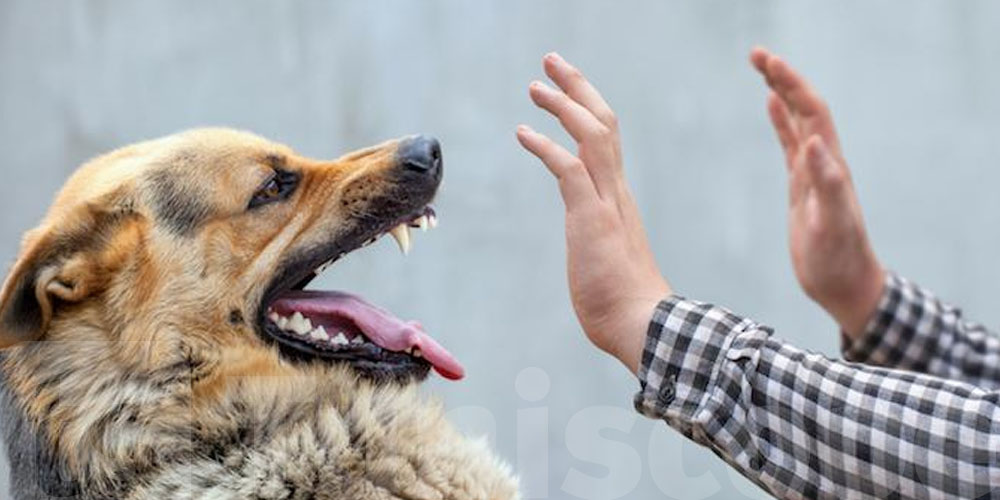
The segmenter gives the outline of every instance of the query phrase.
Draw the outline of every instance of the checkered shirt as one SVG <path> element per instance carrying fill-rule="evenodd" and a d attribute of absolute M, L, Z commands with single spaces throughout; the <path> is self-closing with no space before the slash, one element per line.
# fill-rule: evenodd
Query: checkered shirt
<path fill-rule="evenodd" d="M 845 362 L 797 348 L 774 336 L 772 330 L 723 308 L 674 296 L 660 302 L 651 321 L 639 375 L 641 390 L 634 400 L 639 413 L 662 420 L 689 438 L 705 446 L 769 493 L 781 499 L 955 498 L 968 499 L 1000 498 L 1000 341 L 981 326 L 966 322 L 958 309 L 945 304 L 926 291 L 890 273 L 878 310 L 859 339 L 842 343 Z"/>

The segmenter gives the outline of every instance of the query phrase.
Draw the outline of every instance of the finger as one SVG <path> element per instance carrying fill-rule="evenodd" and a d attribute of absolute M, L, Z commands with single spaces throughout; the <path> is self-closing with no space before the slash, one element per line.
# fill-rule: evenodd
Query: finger
<path fill-rule="evenodd" d="M 768 77 L 770 86 L 777 92 L 786 103 L 792 113 L 806 117 L 827 114 L 827 108 L 822 99 L 807 81 L 778 56 L 770 56 L 766 62 L 765 72 Z"/>
<path fill-rule="evenodd" d="M 829 108 L 816 90 L 788 64 L 779 57 L 763 49 L 757 48 L 751 54 L 751 60 L 755 67 L 763 74 L 768 85 L 784 102 L 793 123 L 795 123 L 801 140 L 803 135 L 815 133 L 822 135 L 826 145 L 836 157 L 841 157 L 839 141 Z"/>
<path fill-rule="evenodd" d="M 839 202 L 849 180 L 847 171 L 834 157 L 823 139 L 820 135 L 812 135 L 806 143 L 804 158 L 810 179 L 818 194 L 821 201 L 834 202 Z"/>
<path fill-rule="evenodd" d="M 541 82 L 535 81 L 530 86 L 529 93 L 534 103 L 554 115 L 560 122 L 566 130 L 579 144 L 591 140 L 606 137 L 610 129 L 598 120 L 592 113 L 563 92 L 553 89 Z"/>
<path fill-rule="evenodd" d="M 603 124 L 588 110 L 561 91 L 552 88 L 540 82 L 533 82 L 530 88 L 531 97 L 537 105 L 553 114 L 578 144 L 580 158 L 585 160 L 584 165 L 593 181 L 599 196 L 604 199 L 614 198 L 619 193 L 623 180 L 617 134 L 611 129 Z"/>
<path fill-rule="evenodd" d="M 613 129 L 617 127 L 616 118 L 611 108 L 597 90 L 585 77 L 581 71 L 566 61 L 559 55 L 553 52 L 546 55 L 543 60 L 545 72 L 559 88 L 563 90 L 568 96 L 588 110 L 602 123 L 606 126 Z"/>
<path fill-rule="evenodd" d="M 792 167 L 794 159 L 798 153 L 799 145 L 798 131 L 796 125 L 792 119 L 785 103 L 773 91 L 769 94 L 767 106 L 769 115 L 781 145 L 786 157 L 786 164 L 788 168 Z"/>
<path fill-rule="evenodd" d="M 517 130 L 517 139 L 523 147 L 541 160 L 544 164 L 557 179 L 562 196 L 567 207 L 575 206 L 589 201 L 598 199 L 595 187 L 582 161 L 577 157 L 544 135 L 537 132 L 525 125 L 520 125 Z"/>
<path fill-rule="evenodd" d="M 762 47 L 758 46 L 752 49 L 749 58 L 752 65 L 763 75 L 766 73 L 767 60 L 774 54 Z"/>
<path fill-rule="evenodd" d="M 768 72 L 768 61 L 773 58 L 778 57 L 767 49 L 760 47 L 755 47 L 750 54 L 750 62 L 761 75 L 764 79 L 766 84 L 773 89 L 774 84 L 771 76 Z"/>

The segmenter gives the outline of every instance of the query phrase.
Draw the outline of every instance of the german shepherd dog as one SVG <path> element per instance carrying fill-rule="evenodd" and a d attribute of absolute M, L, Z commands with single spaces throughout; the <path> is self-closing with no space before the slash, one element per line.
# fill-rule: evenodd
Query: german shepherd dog
<path fill-rule="evenodd" d="M 443 174 L 438 142 L 419 136 L 389 142 L 328 161 L 314 161 L 252 134 L 223 129 L 200 129 L 126 147 L 88 162 L 71 177 L 39 227 L 28 233 L 0 294 L 0 339 L 4 430 L 15 498 L 310 499 L 505 500 L 519 498 L 514 478 L 481 441 L 466 440 L 444 420 L 441 406 L 418 395 L 416 385 L 433 369 L 447 378 L 461 378 L 463 368 L 415 322 L 405 322 L 351 294 L 304 290 L 310 281 L 336 259 L 389 233 L 407 250 L 410 227 L 433 225 L 435 214 L 428 208 Z"/>

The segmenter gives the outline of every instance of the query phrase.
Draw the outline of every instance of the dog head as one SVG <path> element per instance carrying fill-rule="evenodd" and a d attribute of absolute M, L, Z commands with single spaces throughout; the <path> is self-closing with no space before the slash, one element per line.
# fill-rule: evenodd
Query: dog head
<path fill-rule="evenodd" d="M 0 295 L 0 348 L 27 342 L 99 340 L 111 343 L 117 362 L 136 369 L 150 369 L 178 362 L 248 373 L 301 370 L 305 367 L 347 365 L 366 378 L 412 379 L 425 377 L 431 367 L 448 378 L 461 378 L 463 369 L 415 323 L 404 322 L 355 296 L 340 292 L 305 291 L 307 284 L 330 263 L 386 234 L 393 234 L 404 251 L 409 248 L 409 227 L 434 225 L 434 213 L 429 207 L 443 174 L 438 142 L 420 136 L 392 141 L 329 161 L 315 161 L 249 133 L 205 128 L 127 147 L 90 161 L 71 177 L 40 226 L 29 232 Z"/>

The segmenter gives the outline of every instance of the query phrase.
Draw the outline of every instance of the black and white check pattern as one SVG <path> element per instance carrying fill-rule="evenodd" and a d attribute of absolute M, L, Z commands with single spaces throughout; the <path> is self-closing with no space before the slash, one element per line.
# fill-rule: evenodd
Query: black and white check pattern
<path fill-rule="evenodd" d="M 862 363 L 908 370 L 966 382 L 985 389 L 1000 390 L 1000 338 L 979 324 L 964 321 L 960 310 L 940 301 L 929 292 L 894 274 L 889 274 L 878 310 L 870 322 L 865 335 L 853 342 L 843 337 L 842 351 L 845 359 Z"/>
<path fill-rule="evenodd" d="M 1000 343 L 980 327 L 963 322 L 958 310 L 943 304 L 928 293 L 895 276 L 890 276 L 878 314 L 861 340 L 844 346 L 848 358 L 883 365 L 877 366 L 833 360 L 822 355 L 798 349 L 772 335 L 772 330 L 713 305 L 672 297 L 660 303 L 651 322 L 640 374 L 641 390 L 635 401 L 637 410 L 650 417 L 662 419 L 689 438 L 707 447 L 775 497 L 784 499 L 953 498 L 1000 498 L 1000 395 L 997 365 Z"/>

